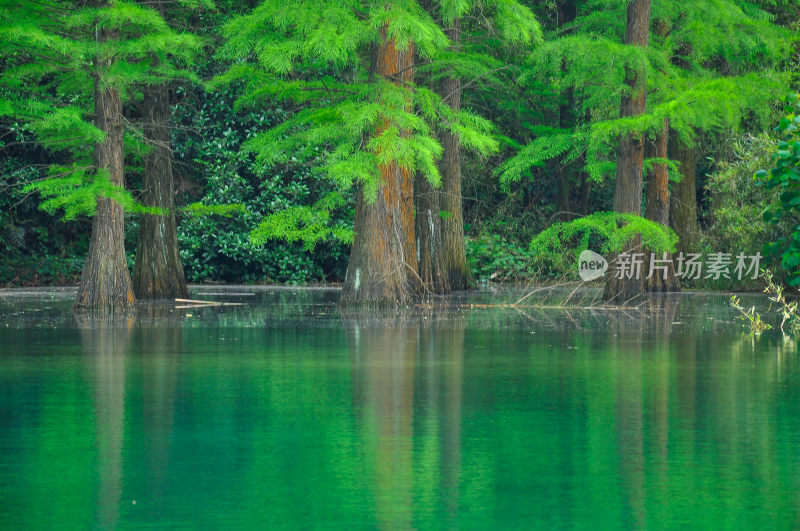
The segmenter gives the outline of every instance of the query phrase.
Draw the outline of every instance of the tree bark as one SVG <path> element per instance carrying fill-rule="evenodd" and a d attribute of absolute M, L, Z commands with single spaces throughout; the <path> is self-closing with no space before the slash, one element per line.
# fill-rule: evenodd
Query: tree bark
<path fill-rule="evenodd" d="M 621 138 L 617 158 L 617 174 L 613 206 L 614 212 L 641 215 L 641 207 L 643 183 L 642 175 L 644 154 L 644 145 L 642 135 L 637 133 L 628 133 Z M 646 72 L 631 66 L 625 66 L 625 83 L 630 91 L 623 94 L 621 99 L 620 116 L 625 117 L 641 115 L 646 111 Z M 628 45 L 644 47 L 649 44 L 650 0 L 634 0 L 628 5 L 625 41 Z M 619 278 L 612 272 L 607 279 L 603 296 L 604 300 L 621 302 L 633 299 L 644 292 L 643 278 L 634 275 L 630 278 Z M 632 253 L 641 252 L 641 242 L 640 238 L 624 251 Z"/>
<path fill-rule="evenodd" d="M 555 159 L 555 171 L 558 183 L 558 219 L 561 221 L 570 221 L 576 217 L 570 201 L 570 177 L 567 168 L 564 164 L 564 155 Z M 559 108 L 559 127 L 563 130 L 569 129 L 574 125 L 574 119 L 572 109 L 574 106 L 574 92 L 572 88 L 564 90 L 561 95 L 562 102 Z M 562 71 L 566 70 L 566 65 L 562 63 Z"/>
<path fill-rule="evenodd" d="M 463 290 L 469 288 L 473 281 L 466 259 L 461 188 L 461 154 L 458 136 L 441 128 L 438 133 L 444 154 L 438 164 L 443 183 L 440 189 L 433 188 L 422 176 L 417 179 L 417 232 L 420 275 L 428 289 L 436 293 L 446 293 L 452 290 Z M 458 111 L 461 103 L 461 79 L 447 76 L 440 84 L 439 93 L 451 108 Z M 456 48 L 460 39 L 460 20 L 455 20 L 450 28 L 446 28 L 445 32 Z"/>
<path fill-rule="evenodd" d="M 647 182 L 645 194 L 646 198 L 645 217 L 667 227 L 669 223 L 669 212 L 670 200 L 668 182 L 668 168 L 666 163 L 659 163 L 654 165 Z M 658 264 L 666 267 L 666 270 L 656 269 L 650 274 L 651 252 L 645 248 L 645 269 L 647 273 L 645 280 L 645 287 L 648 292 L 669 292 L 680 291 L 680 284 L 675 274 L 674 266 L 671 254 L 657 256 L 656 259 L 666 259 L 667 263 Z M 667 159 L 668 153 L 669 121 L 665 117 L 663 128 L 658 134 L 654 142 L 648 144 L 650 158 Z"/>
<path fill-rule="evenodd" d="M 443 131 L 441 137 L 443 156 L 440 162 L 440 167 L 443 180 L 444 193 L 442 197 L 442 208 L 447 213 L 443 223 L 443 236 L 445 255 L 445 275 L 452 290 L 464 290 L 475 284 L 466 259 L 462 196 L 461 150 L 457 136 L 447 131 Z M 442 93 L 449 97 L 447 101 L 451 108 L 457 111 L 461 109 L 461 80 L 457 78 L 445 78 L 442 84 Z M 452 43 L 457 44 L 460 40 L 460 21 L 456 20 L 446 32 Z"/>
<path fill-rule="evenodd" d="M 445 262 L 445 274 L 451 290 L 464 290 L 475 284 L 466 259 L 462 196 L 461 150 L 457 136 L 447 131 L 442 131 L 440 139 L 443 147 L 443 155 L 439 165 L 443 181 L 442 209 L 446 214 L 442 222 Z M 442 93 L 450 96 L 447 102 L 456 112 L 461 106 L 461 80 L 456 78 L 446 78 L 442 84 Z M 457 43 L 460 37 L 459 23 L 455 20 L 453 29 L 446 31 L 452 42 Z"/>
<path fill-rule="evenodd" d="M 569 174 L 563 163 L 565 156 L 556 158 L 556 173 L 559 187 L 558 216 L 561 221 L 569 221 L 575 217 L 570 200 L 570 181 Z M 570 86 L 561 91 L 559 109 L 559 127 L 564 130 L 573 127 L 575 120 L 575 103 L 574 88 Z M 577 15 L 577 6 L 575 0 L 568 0 L 558 4 L 558 23 L 561 28 L 573 22 Z M 567 73 L 567 60 L 563 57 L 561 65 L 562 76 Z"/>
<path fill-rule="evenodd" d="M 373 201 L 365 197 L 363 189 L 358 191 L 354 225 L 355 235 L 341 298 L 341 303 L 408 304 L 421 291 L 421 284 L 418 273 L 413 205 L 413 174 L 395 163 L 380 167 L 382 182 Z M 377 50 L 376 69 L 378 74 L 399 84 L 413 80 L 413 46 L 409 45 L 405 50 L 399 50 L 394 40 L 388 38 L 384 26 L 380 45 Z"/>
<path fill-rule="evenodd" d="M 176 221 L 174 211 L 174 191 L 170 137 L 169 91 L 166 85 L 160 84 L 146 89 L 143 106 L 145 122 L 144 134 L 152 150 L 145 158 L 141 201 L 147 207 L 157 207 L 165 211 L 160 215 L 142 214 L 133 278 L 134 291 L 140 299 L 163 299 L 187 296 L 188 292 L 178 247 Z"/>
<path fill-rule="evenodd" d="M 673 150 L 673 158 L 677 160 L 682 178 L 673 188 L 673 196 L 670 208 L 670 225 L 679 237 L 678 250 L 684 252 L 697 252 L 697 245 L 699 238 L 699 229 L 697 211 L 697 199 L 696 192 L 697 176 L 696 172 L 699 155 L 696 147 L 688 147 L 676 139 L 672 142 Z"/>
<path fill-rule="evenodd" d="M 96 212 L 93 219 L 91 240 L 74 308 L 78 310 L 89 310 L 110 313 L 135 307 L 135 298 L 128 269 L 124 245 L 124 216 L 123 207 L 113 199 L 102 197 L 97 200 Z M 105 84 L 97 72 L 94 81 L 94 102 L 97 127 L 106 134 L 105 140 L 95 145 L 94 154 L 95 167 L 99 171 L 106 171 L 113 185 L 124 186 L 124 165 L 122 107 L 120 96 L 116 89 Z M 111 59 L 98 59 L 96 67 L 100 70 L 107 70 L 111 65 Z M 101 29 L 98 33 L 98 40 L 107 41 L 114 37 L 107 31 Z"/>
<path fill-rule="evenodd" d="M 416 179 L 416 221 L 417 253 L 419 272 L 425 290 L 438 294 L 449 293 L 450 287 L 446 273 L 445 256 L 446 252 L 443 239 L 442 200 L 442 190 L 432 186 L 424 176 L 418 175 Z"/>

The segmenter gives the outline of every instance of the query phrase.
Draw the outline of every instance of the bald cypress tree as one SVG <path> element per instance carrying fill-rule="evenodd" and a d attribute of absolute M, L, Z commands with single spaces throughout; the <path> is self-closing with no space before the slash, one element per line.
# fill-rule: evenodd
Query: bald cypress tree
<path fill-rule="evenodd" d="M 669 122 L 665 117 L 661 130 L 657 132 L 654 139 L 647 143 L 645 156 L 654 161 L 646 185 L 645 218 L 669 228 L 670 195 L 668 183 L 669 179 L 668 156 Z M 646 290 L 650 292 L 671 292 L 680 291 L 680 283 L 677 277 L 671 255 L 653 253 L 645 247 L 644 267 L 643 272 Z M 651 275 L 651 260 L 661 260 L 661 262 L 655 263 Z"/>
<path fill-rule="evenodd" d="M 0 113 L 19 119 L 46 149 L 63 152 L 73 161 L 71 165 L 50 168 L 50 178 L 30 186 L 45 198 L 43 207 L 51 211 L 63 209 L 66 219 L 87 213 L 94 216 L 89 250 L 75 304 L 76 309 L 111 312 L 133 307 L 135 299 L 124 248 L 124 209 L 138 205 L 125 188 L 124 163 L 127 131 L 131 129 L 123 113 L 123 103 L 131 98 L 139 86 L 153 85 L 182 74 L 180 66 L 187 64 L 198 47 L 197 39 L 189 35 L 172 32 L 157 11 L 129 2 L 110 0 L 105 2 L 55 1 L 48 2 L 25 2 L 11 6 L 0 14 L 0 41 L 7 67 L 0 80 L 10 98 L 0 106 Z M 158 209 L 150 209 L 151 213 L 163 213 Z"/>
<path fill-rule="evenodd" d="M 530 122 L 531 136 L 522 138 L 523 148 L 499 167 L 500 180 L 508 187 L 528 176 L 541 174 L 530 170 L 553 160 L 570 165 L 582 174 L 581 181 L 599 183 L 610 181 L 628 191 L 625 208 L 641 213 L 643 186 L 624 186 L 618 175 L 632 175 L 620 163 L 638 168 L 639 154 L 652 177 L 666 173 L 673 193 L 670 199 L 670 224 L 681 237 L 678 247 L 685 250 L 698 235 L 696 166 L 701 155 L 696 140 L 700 134 L 711 140 L 724 137 L 747 123 L 756 127 L 772 114 L 771 108 L 788 87 L 788 77 L 778 69 L 788 55 L 790 36 L 774 23 L 770 15 L 753 4 L 731 0 L 716 2 L 658 2 L 651 5 L 648 46 L 625 45 L 628 15 L 637 2 L 611 4 L 600 0 L 576 1 L 577 13 L 573 23 L 555 29 L 524 65 L 519 81 L 532 101 L 546 110 L 538 117 L 532 113 L 519 117 Z M 633 96 L 630 72 L 642 72 L 647 80 L 644 113 L 622 112 Z M 667 157 L 642 154 L 638 144 L 662 140 L 664 119 L 668 120 Z M 575 123 L 558 122 L 558 100 L 553 94 L 572 94 Z M 636 149 L 619 149 L 632 138 Z M 603 209 L 621 207 L 615 197 L 614 206 L 607 204 Z M 635 153 L 636 157 L 621 157 L 622 152 Z"/>
<path fill-rule="evenodd" d="M 419 82 L 436 91 L 447 105 L 458 113 L 465 98 L 468 106 L 472 95 L 479 101 L 488 93 L 506 95 L 506 89 L 493 73 L 510 67 L 493 56 L 515 45 L 522 52 L 541 41 L 541 30 L 535 16 L 527 7 L 514 1 L 500 2 L 485 2 L 476 0 L 463 2 L 424 2 L 425 7 L 439 23 L 452 44 L 422 67 L 424 74 Z M 442 180 L 441 187 L 433 186 L 423 179 L 417 179 L 416 226 L 420 276 L 429 291 L 441 293 L 468 288 L 473 281 L 466 258 L 462 196 L 462 151 L 458 133 L 439 126 L 438 137 L 443 149 L 439 165 Z M 462 84 L 467 87 L 465 96 Z M 466 39 L 462 43 L 462 32 Z"/>
<path fill-rule="evenodd" d="M 641 132 L 632 131 L 621 135 L 617 155 L 617 166 L 613 206 L 613 211 L 619 213 L 641 215 L 641 207 L 643 183 L 644 139 Z M 632 63 L 625 66 L 624 80 L 627 90 L 623 93 L 619 113 L 622 118 L 642 115 L 646 112 L 647 93 L 647 71 L 643 64 Z M 626 21 L 625 44 L 632 46 L 645 47 L 649 44 L 650 26 L 650 0 L 634 0 L 628 5 Z M 644 276 L 634 274 L 629 276 L 612 274 L 607 277 L 603 295 L 605 300 L 614 301 L 626 301 L 635 297 L 643 292 Z M 640 239 L 627 251 L 632 253 L 641 252 Z"/>
<path fill-rule="evenodd" d="M 170 95 L 174 83 L 166 80 L 160 83 L 145 85 L 142 91 L 141 109 L 143 138 L 147 145 L 147 153 L 143 156 L 142 185 L 140 200 L 143 205 L 158 210 L 157 214 L 141 214 L 132 281 L 135 294 L 139 299 L 164 299 L 188 296 L 188 291 L 178 246 L 173 169 L 173 154 L 171 142 Z M 187 23 L 195 12 L 202 13 L 214 7 L 211 0 L 173 0 L 156 4 L 152 7 L 174 28 Z"/>
<path fill-rule="evenodd" d="M 780 20 L 764 10 L 771 7 L 785 15 L 788 6 L 776 7 L 786 2 L 746 2 L 727 0 L 723 2 L 692 1 L 685 5 L 673 2 L 655 4 L 653 15 L 654 46 L 670 61 L 671 69 L 658 72 L 657 90 L 653 90 L 654 116 L 665 115 L 670 121 L 668 156 L 675 161 L 680 178 L 674 180 L 672 198 L 670 202 L 670 225 L 680 236 L 678 247 L 683 252 L 697 252 L 700 238 L 698 190 L 703 188 L 698 182 L 698 165 L 703 158 L 702 147 L 695 141 L 699 134 L 709 139 L 724 138 L 732 131 L 740 131 L 745 121 L 752 127 L 767 127 L 775 102 L 784 95 L 789 85 L 789 78 L 781 67 L 791 51 L 792 34 L 776 23 Z"/>
<path fill-rule="evenodd" d="M 343 191 L 355 186 L 357 197 L 352 249 L 342 296 L 343 303 L 405 304 L 421 291 L 422 283 L 418 268 L 413 200 L 415 178 L 440 187 L 441 175 L 437 162 L 443 152 L 436 131 L 447 131 L 457 136 L 459 145 L 486 154 L 498 148 L 489 122 L 466 110 L 453 108 L 434 90 L 417 82 L 415 59 L 426 64 L 452 46 L 450 40 L 436 20 L 415 1 L 397 0 L 383 3 L 314 1 L 268 1 L 226 27 L 227 42 L 222 53 L 234 66 L 215 83 L 242 82 L 245 86 L 238 106 L 256 106 L 269 99 L 292 105 L 295 114 L 281 125 L 256 136 L 246 145 L 266 170 L 291 160 L 314 160 L 317 176 L 337 182 Z M 343 194 L 336 194 L 317 204 L 287 212 L 273 212 L 254 232 L 261 242 L 273 237 L 291 237 L 305 240 L 309 244 L 330 237 L 346 239 L 349 234 L 327 224 L 329 211 L 342 205 Z M 487 2 L 491 4 L 516 6 L 516 2 Z"/>
<path fill-rule="evenodd" d="M 177 228 L 175 212 L 173 165 L 170 128 L 169 88 L 165 83 L 144 88 L 142 107 L 144 122 L 143 133 L 148 144 L 148 152 L 144 157 L 142 190 L 140 199 L 143 205 L 158 209 L 160 213 L 152 214 L 143 213 L 141 217 L 132 279 L 135 295 L 141 299 L 162 299 L 188 296 L 188 291 L 180 256 L 177 238 Z"/>
<path fill-rule="evenodd" d="M 353 243 L 342 298 L 343 302 L 405 302 L 421 292 L 422 284 L 418 272 L 413 203 L 413 169 L 394 160 L 388 160 L 379 166 L 381 186 L 374 198 L 366 197 L 363 188 L 358 191 L 354 227 L 356 237 Z M 390 19 L 381 29 L 375 59 L 375 72 L 384 80 L 399 87 L 413 82 L 414 64 L 414 41 L 409 41 L 403 46 L 389 34 Z M 379 138 L 384 131 L 400 124 L 390 124 L 388 120 L 375 129 L 374 138 Z M 400 103 L 404 112 L 411 112 L 412 104 L 411 93 L 404 93 L 405 101 Z M 402 137 L 409 134 L 409 130 L 398 127 L 396 133 Z M 392 149 L 387 145 L 380 149 Z"/>
<path fill-rule="evenodd" d="M 132 306 L 135 300 L 128 269 L 124 245 L 124 213 L 121 203 L 109 197 L 98 196 L 89 249 L 81 280 L 75 305 L 79 309 L 97 309 L 108 311 Z M 104 139 L 96 144 L 94 151 L 94 166 L 97 171 L 107 172 L 110 185 L 125 189 L 124 171 L 123 118 L 120 88 L 106 82 L 107 73 L 116 65 L 112 55 L 99 51 L 94 58 L 95 72 L 93 72 L 95 125 L 104 135 Z M 119 30 L 113 27 L 96 28 L 96 46 L 100 49 L 119 38 Z"/>

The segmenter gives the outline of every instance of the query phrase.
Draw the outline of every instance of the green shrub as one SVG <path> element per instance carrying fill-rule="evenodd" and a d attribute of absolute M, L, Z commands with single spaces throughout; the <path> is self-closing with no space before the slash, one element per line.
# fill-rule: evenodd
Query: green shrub
<path fill-rule="evenodd" d="M 715 252 L 730 253 L 734 259 L 740 253 L 750 256 L 763 251 L 764 242 L 771 241 L 779 236 L 781 229 L 764 221 L 761 214 L 776 205 L 777 196 L 775 192 L 767 189 L 754 175 L 757 170 L 770 164 L 771 155 L 777 143 L 770 135 L 765 133 L 758 136 L 745 135 L 731 143 L 728 160 L 716 162 L 714 171 L 707 175 L 706 189 L 709 197 L 708 224 L 701 234 L 700 249 L 705 256 Z M 721 278 L 717 280 L 701 279 L 686 283 L 691 287 L 711 289 L 732 289 L 757 288 L 757 283 L 753 281 Z"/>
<path fill-rule="evenodd" d="M 37 196 L 22 191 L 27 184 L 42 177 L 34 163 L 42 155 L 40 151 L 19 145 L 8 147 L 0 143 L 0 148 L 10 155 L 0 158 L 0 286 L 41 285 L 58 285 L 73 284 L 79 279 L 88 245 L 90 221 L 84 218 L 70 222 L 65 222 L 40 210 Z M 14 124 L 4 124 L 0 121 L 0 132 L 7 130 L 14 132 Z M 21 143 L 25 139 L 24 132 L 17 131 L 14 140 Z"/>
<path fill-rule="evenodd" d="M 770 163 L 771 155 L 777 142 L 765 133 L 757 137 L 748 135 L 738 139 L 732 145 L 732 160 L 717 163 L 716 170 L 707 176 L 706 188 L 710 197 L 709 224 L 702 236 L 703 246 L 712 252 L 730 252 L 735 254 L 739 252 L 751 255 L 761 251 L 765 241 L 778 236 L 778 229 L 761 219 L 763 212 L 776 204 L 777 194 L 767 189 L 754 177 L 754 173 Z"/>
<path fill-rule="evenodd" d="M 481 282 L 544 282 L 564 279 L 570 271 L 572 257 L 558 253 L 549 253 L 541 254 L 533 252 L 525 246 L 521 245 L 498 234 L 483 233 L 475 237 L 468 237 L 466 241 L 466 251 L 468 263 L 474 278 Z"/>
<path fill-rule="evenodd" d="M 249 234 L 268 215 L 301 205 L 308 205 L 330 193 L 332 185 L 313 176 L 314 161 L 295 161 L 266 172 L 258 166 L 253 155 L 241 152 L 241 144 L 258 132 L 286 119 L 288 111 L 277 106 L 260 112 L 235 111 L 231 97 L 227 94 L 195 92 L 183 93 L 185 100 L 173 110 L 175 121 L 180 125 L 173 134 L 177 167 L 181 169 L 179 187 L 184 203 L 199 201 L 206 205 L 240 204 L 244 209 L 229 216 L 182 214 L 179 221 L 178 236 L 182 259 L 187 279 L 191 282 L 216 281 L 251 283 L 256 282 L 275 282 L 297 284 L 320 281 L 338 281 L 345 275 L 348 245 L 329 241 L 321 242 L 309 251 L 299 242 L 291 243 L 273 239 L 262 245 L 254 244 Z M 332 222 L 342 226 L 352 226 L 352 213 L 336 211 Z"/>
<path fill-rule="evenodd" d="M 790 109 L 788 115 L 781 119 L 776 130 L 779 140 L 770 171 L 760 170 L 756 174 L 766 185 L 766 189 L 779 191 L 778 201 L 765 212 L 763 219 L 778 230 L 778 236 L 769 239 L 764 249 L 768 255 L 780 260 L 780 266 L 787 276 L 786 281 L 790 286 L 800 286 L 800 95 L 794 94 L 789 97 Z"/>

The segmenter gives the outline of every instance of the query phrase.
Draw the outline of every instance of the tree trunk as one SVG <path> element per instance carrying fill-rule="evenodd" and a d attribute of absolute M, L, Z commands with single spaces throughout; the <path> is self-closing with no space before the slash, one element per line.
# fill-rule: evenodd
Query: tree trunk
<path fill-rule="evenodd" d="M 615 212 L 641 215 L 641 206 L 643 182 L 642 176 L 644 153 L 644 146 L 642 134 L 628 133 L 621 138 L 617 158 L 617 174 L 613 207 Z M 625 84 L 630 88 L 630 92 L 625 92 L 621 99 L 620 116 L 625 117 L 641 115 L 646 111 L 646 72 L 626 65 L 625 72 Z M 644 47 L 649 43 L 650 0 L 634 0 L 628 5 L 625 44 Z M 607 278 L 603 296 L 604 300 L 622 302 L 635 298 L 644 292 L 644 282 L 640 275 L 632 275 L 632 278 L 618 278 L 611 267 L 612 272 Z M 624 251 L 631 253 L 641 252 L 640 237 Z"/>
<path fill-rule="evenodd" d="M 142 214 L 133 279 L 134 290 L 138 298 L 151 299 L 163 299 L 187 296 L 188 292 L 178 248 L 176 223 L 174 211 L 174 197 L 172 163 L 172 152 L 170 147 L 169 106 L 169 90 L 164 84 L 151 87 L 145 90 L 144 108 L 145 122 L 144 135 L 153 150 L 145 157 L 144 166 L 142 202 L 146 206 L 164 209 L 163 215 Z"/>
<path fill-rule="evenodd" d="M 670 200 L 668 182 L 668 168 L 666 163 L 659 163 L 654 165 L 648 180 L 645 193 L 646 197 L 645 217 L 666 227 L 669 223 L 669 212 Z M 665 269 L 654 269 L 651 276 L 650 272 L 651 254 L 649 250 L 645 249 L 645 270 L 647 274 L 645 278 L 645 289 L 650 292 L 669 292 L 680 291 L 680 284 L 675 274 L 674 265 L 670 254 L 654 257 L 659 260 L 666 259 L 666 263 L 662 262 L 653 264 L 665 267 Z M 663 128 L 658 134 L 654 142 L 649 144 L 649 158 L 667 159 L 668 152 L 669 121 L 665 118 Z"/>
<path fill-rule="evenodd" d="M 441 294 L 450 292 L 450 287 L 445 269 L 445 250 L 443 238 L 443 222 L 441 214 L 442 208 L 442 190 L 433 187 L 424 176 L 418 175 L 416 179 L 416 221 L 417 253 L 419 273 L 426 291 Z"/>
<path fill-rule="evenodd" d="M 443 211 L 446 191 L 446 168 L 444 162 L 444 157 L 452 156 L 445 144 L 445 132 L 440 130 L 439 135 L 443 148 L 443 159 L 439 164 L 440 173 L 442 177 L 441 187 L 433 187 L 423 175 L 418 175 L 416 179 L 416 206 L 415 211 L 418 269 L 425 291 L 440 294 L 449 293 L 451 288 L 447 276 L 446 265 L 447 253 L 444 243 L 442 211 Z M 445 79 L 440 87 L 442 96 L 447 97 L 449 80 Z M 434 7 L 428 2 L 423 1 L 422 7 L 430 12 Z M 460 92 L 460 86 L 455 89 Z M 455 149 L 459 150 L 456 143 Z"/>
<path fill-rule="evenodd" d="M 358 191 L 354 225 L 355 235 L 341 298 L 342 303 L 407 304 L 420 292 L 421 285 L 417 271 L 413 203 L 413 174 L 408 170 L 392 163 L 380 168 L 382 181 L 374 200 L 365 197 L 363 189 Z M 399 84 L 413 80 L 413 45 L 404 50 L 398 49 L 394 40 L 387 39 L 385 26 L 382 31 L 382 39 L 377 51 L 376 66 L 377 73 Z"/>
<path fill-rule="evenodd" d="M 74 308 L 78 310 L 94 310 L 109 313 L 134 307 L 135 298 L 127 265 L 124 243 L 124 214 L 122 206 L 111 198 L 98 198 L 93 224 L 90 244 Z M 124 163 L 122 113 L 121 99 L 117 90 L 104 84 L 97 73 L 94 82 L 94 101 L 97 127 L 106 134 L 106 139 L 95 145 L 94 156 L 96 169 L 107 171 L 111 182 L 118 186 L 124 186 Z M 103 70 L 110 66 L 111 60 L 98 60 L 97 68 Z M 107 31 L 98 31 L 98 40 L 108 41 L 111 37 Z"/>
<path fill-rule="evenodd" d="M 419 258 L 419 272 L 428 290 L 438 293 L 446 293 L 452 290 L 466 290 L 474 283 L 466 259 L 461 188 L 461 155 L 458 137 L 447 130 L 439 129 L 438 136 L 444 152 L 438 164 L 442 179 L 441 188 L 435 189 L 421 177 L 417 179 L 417 213 L 416 224 Z M 460 110 L 461 92 L 461 80 L 454 77 L 444 77 L 439 86 L 438 93 L 454 111 Z M 450 27 L 443 30 L 451 41 L 453 49 L 458 50 L 460 38 L 460 19 L 455 19 Z M 437 13 L 438 5 L 430 0 L 421 0 L 420 5 L 441 23 L 441 18 Z"/>
<path fill-rule="evenodd" d="M 442 223 L 445 260 L 445 274 L 451 290 L 466 290 L 474 283 L 466 258 L 462 198 L 461 154 L 458 138 L 449 132 L 442 132 L 441 139 L 443 150 L 443 155 L 439 165 L 443 180 L 442 210 L 446 213 Z M 460 99 L 461 83 L 459 79 L 445 79 L 442 86 L 444 91 L 452 94 L 448 103 L 457 111 L 460 107 Z"/>
<path fill-rule="evenodd" d="M 696 147 L 688 147 L 676 139 L 673 143 L 673 158 L 677 159 L 682 179 L 673 186 L 673 195 L 670 207 L 670 225 L 679 237 L 678 250 L 684 252 L 697 252 L 697 246 L 699 238 L 699 229 L 697 213 L 697 204 L 696 189 L 697 177 L 696 173 L 699 156 Z"/>
<path fill-rule="evenodd" d="M 558 216 L 561 221 L 569 221 L 575 217 L 570 200 L 570 182 L 569 175 L 563 161 L 565 157 L 561 156 L 556 159 L 556 173 L 558 180 L 559 194 L 558 209 Z M 574 90 L 572 86 L 568 86 L 561 92 L 559 110 L 559 127 L 565 130 L 573 127 L 575 120 L 575 103 Z M 558 4 L 558 23 L 561 28 L 573 22 L 577 14 L 577 6 L 575 0 L 568 0 Z M 562 57 L 561 70 L 563 76 L 567 74 L 567 59 Z"/>

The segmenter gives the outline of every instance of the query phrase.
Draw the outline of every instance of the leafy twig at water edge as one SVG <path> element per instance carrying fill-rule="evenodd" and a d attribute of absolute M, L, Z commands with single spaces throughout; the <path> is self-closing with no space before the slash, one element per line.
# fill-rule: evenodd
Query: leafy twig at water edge
<path fill-rule="evenodd" d="M 772 326 L 764 322 L 759 314 L 755 312 L 755 307 L 753 306 L 748 309 L 742 307 L 739 297 L 731 296 L 730 303 L 732 308 L 736 309 L 740 314 L 739 318 L 747 323 L 752 334 L 759 334 L 766 330 L 770 330 Z"/>
<path fill-rule="evenodd" d="M 785 333 L 787 331 L 792 334 L 796 334 L 800 333 L 800 313 L 798 313 L 798 301 L 788 302 L 784 295 L 784 288 L 774 282 L 772 271 L 764 270 L 762 276 L 767 284 L 763 292 L 773 295 L 768 299 L 779 306 L 776 312 L 780 313 L 782 318 L 780 326 L 780 330 Z"/>

